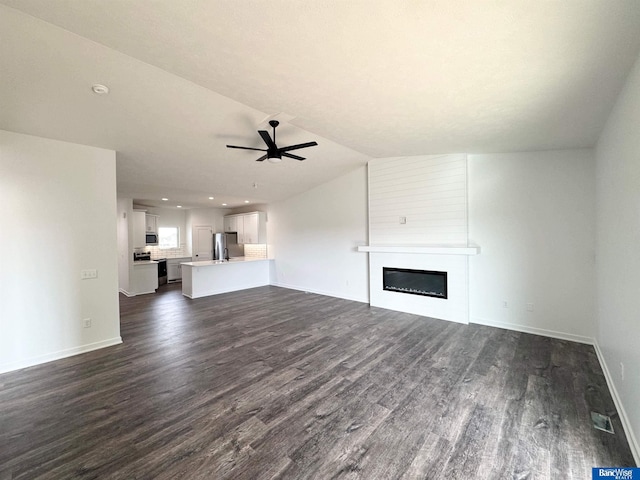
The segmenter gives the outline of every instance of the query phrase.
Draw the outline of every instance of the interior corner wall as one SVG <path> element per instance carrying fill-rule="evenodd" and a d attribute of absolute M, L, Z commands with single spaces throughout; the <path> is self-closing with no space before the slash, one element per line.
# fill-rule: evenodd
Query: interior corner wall
<path fill-rule="evenodd" d="M 5 372 L 95 349 L 121 342 L 119 316 L 115 151 L 106 150 L 4 131 L 0 131 L 0 214 L 3 223 L 0 238 L 0 257 L 4 273 L 0 290 L 0 372 Z M 97 278 L 81 281 L 80 274 L 83 269 L 97 269 Z M 83 328 L 84 318 L 91 318 L 91 328 Z"/>
<path fill-rule="evenodd" d="M 364 166 L 306 192 L 283 201 L 269 205 L 267 228 L 267 237 L 269 244 L 269 255 L 276 258 L 272 281 L 274 285 L 368 303 L 368 255 L 357 251 L 357 246 L 367 244 L 367 170 Z"/>
<path fill-rule="evenodd" d="M 470 245 L 480 246 L 480 254 L 469 258 L 470 276 L 470 322 L 478 323 L 588 343 L 592 343 L 596 332 L 595 313 L 595 156 L 592 149 L 537 152 L 469 155 L 469 229 Z"/>
<path fill-rule="evenodd" d="M 596 148 L 597 170 L 597 334 L 597 343 L 612 392 L 624 410 L 620 414 L 626 422 L 625 427 L 637 463 L 640 464 L 640 290 L 640 93 L 640 56 L 632 70 L 600 137 Z"/>
<path fill-rule="evenodd" d="M 130 291 L 130 280 L 132 273 L 132 259 L 133 243 L 129 233 L 132 229 L 132 199 L 128 198 L 117 198 L 117 211 L 118 271 L 118 276 L 119 290 L 128 295 Z"/>

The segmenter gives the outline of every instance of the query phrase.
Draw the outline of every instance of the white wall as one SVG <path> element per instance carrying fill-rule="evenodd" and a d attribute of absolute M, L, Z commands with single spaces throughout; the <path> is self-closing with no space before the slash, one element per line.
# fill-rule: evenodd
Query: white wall
<path fill-rule="evenodd" d="M 0 217 L 2 224 L 0 239 L 0 257 L 3 270 L 0 288 L 0 373 L 121 342 L 119 327 L 115 155 L 113 151 L 7 132 L 0 131 Z M 98 278 L 89 280 L 80 280 L 82 269 L 98 269 Z M 83 318 L 92 318 L 92 328 L 83 328 Z"/>
<path fill-rule="evenodd" d="M 640 432 L 640 220 L 640 57 L 634 67 L 598 142 L 596 150 L 597 168 L 597 272 L 598 327 L 597 342 L 609 374 L 612 389 L 624 408 L 620 415 L 626 418 L 627 436 L 634 450 L 636 462 L 640 462 L 640 450 L 638 439 Z M 624 364 L 625 376 L 623 381 L 620 372 L 620 363 Z"/>
<path fill-rule="evenodd" d="M 232 209 L 224 215 L 231 214 L 237 214 L 248 213 L 257 211 L 262 212 L 268 212 L 269 208 L 267 204 L 253 204 L 249 205 L 238 207 Z"/>
<path fill-rule="evenodd" d="M 586 342 L 591 342 L 595 335 L 595 172 L 595 163 L 593 150 L 556 151 L 478 155 L 469 155 L 469 243 L 481 247 L 480 255 L 470 257 L 470 322 L 497 326 Z M 533 303 L 534 311 L 527 311 L 527 303 Z M 503 301 L 508 302 L 508 308 L 504 308 Z"/>
<path fill-rule="evenodd" d="M 185 243 L 186 237 L 186 219 L 188 210 L 183 209 L 140 206 L 140 208 L 146 210 L 146 213 L 154 215 L 158 215 L 158 228 L 163 227 L 178 227 L 180 232 L 180 243 Z"/>
<path fill-rule="evenodd" d="M 297 196 L 269 206 L 267 229 L 267 236 L 269 243 L 269 256 L 275 258 L 274 284 L 285 287 L 359 301 L 368 302 L 368 265 L 367 254 L 356 251 L 358 245 L 367 245 L 367 176 L 365 166 Z"/>
<path fill-rule="evenodd" d="M 224 216 L 230 212 L 230 209 L 206 208 L 187 209 L 185 221 L 186 223 L 186 235 L 185 239 L 187 256 L 192 256 L 192 250 L 193 228 L 197 226 L 209 225 L 213 227 L 213 232 L 224 232 Z"/>
<path fill-rule="evenodd" d="M 212 225 L 214 232 L 224 232 L 224 216 L 229 213 L 229 209 L 207 208 L 197 208 L 195 209 L 191 209 L 187 211 L 187 222 L 190 223 L 191 228 L 198 225 Z"/>

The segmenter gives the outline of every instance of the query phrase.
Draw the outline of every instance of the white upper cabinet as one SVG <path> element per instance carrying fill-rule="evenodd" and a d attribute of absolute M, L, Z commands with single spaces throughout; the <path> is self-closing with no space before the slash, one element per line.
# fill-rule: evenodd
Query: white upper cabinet
<path fill-rule="evenodd" d="M 243 216 L 244 226 L 244 244 L 255 244 L 259 243 L 259 228 L 258 224 L 259 222 L 258 213 L 252 213 Z"/>
<path fill-rule="evenodd" d="M 132 213 L 133 247 L 137 248 L 146 247 L 146 225 L 145 212 L 133 211 Z"/>
<path fill-rule="evenodd" d="M 235 220 L 236 222 L 236 226 L 237 238 L 238 244 L 242 244 L 246 243 L 244 233 L 245 235 L 244 222 L 244 215 L 238 215 Z"/>
<path fill-rule="evenodd" d="M 224 232 L 237 232 L 237 216 L 235 215 L 228 215 L 230 216 L 225 216 L 223 222 L 224 228 Z"/>
<path fill-rule="evenodd" d="M 157 233 L 158 231 L 158 217 L 159 216 L 155 215 L 146 214 L 145 216 L 146 230 L 147 233 Z"/>
<path fill-rule="evenodd" d="M 262 244 L 266 243 L 266 212 L 252 212 L 247 214 L 229 215 L 224 217 L 224 228 L 225 232 L 238 232 L 238 244 Z"/>

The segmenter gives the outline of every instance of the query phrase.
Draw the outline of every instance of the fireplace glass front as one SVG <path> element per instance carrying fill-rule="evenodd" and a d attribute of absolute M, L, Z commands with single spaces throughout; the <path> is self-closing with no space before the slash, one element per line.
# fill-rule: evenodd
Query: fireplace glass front
<path fill-rule="evenodd" d="M 447 299 L 447 272 L 405 269 L 395 268 L 383 267 L 383 289 L 389 291 Z"/>

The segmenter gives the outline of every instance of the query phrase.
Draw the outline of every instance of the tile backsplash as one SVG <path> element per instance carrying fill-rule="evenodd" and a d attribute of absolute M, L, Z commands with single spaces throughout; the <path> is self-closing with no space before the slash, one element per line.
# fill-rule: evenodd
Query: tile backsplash
<path fill-rule="evenodd" d="M 157 246 L 147 246 L 142 249 L 136 249 L 142 251 L 150 251 L 152 259 L 169 258 L 176 258 L 191 257 L 188 253 L 186 246 L 186 244 L 181 244 L 179 248 L 162 249 Z M 245 258 L 260 259 L 267 258 L 267 244 L 244 244 L 244 254 Z"/>
<path fill-rule="evenodd" d="M 245 244 L 244 247 L 245 258 L 250 258 L 254 259 L 259 258 L 267 258 L 267 248 L 266 244 Z"/>
<path fill-rule="evenodd" d="M 192 257 L 188 253 L 186 248 L 186 244 L 182 244 L 177 248 L 162 249 L 157 246 L 147 246 L 144 251 L 151 251 L 151 259 L 169 258 L 173 258 Z"/>

